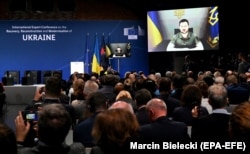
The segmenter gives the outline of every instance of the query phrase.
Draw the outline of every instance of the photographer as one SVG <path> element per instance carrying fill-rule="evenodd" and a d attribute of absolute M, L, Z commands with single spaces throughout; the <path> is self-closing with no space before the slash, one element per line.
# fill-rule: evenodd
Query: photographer
<path fill-rule="evenodd" d="M 35 92 L 34 99 L 32 102 L 32 104 L 27 106 L 24 110 L 28 112 L 35 112 L 37 111 L 45 105 L 48 104 L 56 103 L 58 104 L 62 104 L 64 108 L 68 111 L 70 115 L 72 120 L 74 120 L 75 116 L 75 111 L 72 105 L 71 106 L 67 100 L 66 102 L 64 98 L 66 95 L 62 93 L 61 84 L 61 82 L 59 78 L 55 77 L 50 77 L 46 82 L 46 84 L 44 88 L 42 87 Z M 24 142 L 25 146 L 34 146 L 36 143 L 36 141 L 34 140 L 37 136 L 33 129 L 30 129 L 26 138 Z"/>
<path fill-rule="evenodd" d="M 62 104 L 54 103 L 49 103 L 44 105 L 42 109 L 38 111 L 38 116 L 35 112 L 24 114 L 21 110 L 15 120 L 16 132 L 16 137 L 18 145 L 18 154 L 50 154 L 54 153 L 67 154 L 84 154 L 85 150 L 84 146 L 80 143 L 74 143 L 68 146 L 65 142 L 65 139 L 71 127 L 72 121 L 70 115 L 67 111 Z M 36 145 L 29 147 L 25 146 L 24 142 L 27 136 L 31 129 L 35 130 L 37 134 L 37 138 L 38 140 Z M 38 119 L 35 118 L 38 117 Z"/>

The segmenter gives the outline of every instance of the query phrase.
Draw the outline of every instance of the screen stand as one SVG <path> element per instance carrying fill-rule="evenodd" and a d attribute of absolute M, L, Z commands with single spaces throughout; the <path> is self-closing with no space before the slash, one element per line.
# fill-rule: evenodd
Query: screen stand
<path fill-rule="evenodd" d="M 122 56 L 115 56 L 114 54 L 112 58 L 116 58 L 117 60 L 117 70 L 120 74 L 120 58 L 126 58 L 125 54 Z"/>
<path fill-rule="evenodd" d="M 118 71 L 120 74 L 120 58 L 117 58 L 117 65 Z"/>

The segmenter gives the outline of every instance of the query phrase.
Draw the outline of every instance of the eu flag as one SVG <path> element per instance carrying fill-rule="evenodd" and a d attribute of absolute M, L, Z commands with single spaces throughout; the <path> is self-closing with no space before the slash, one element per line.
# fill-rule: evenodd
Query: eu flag
<path fill-rule="evenodd" d="M 86 46 L 85 55 L 84 68 L 84 72 L 89 74 L 90 72 L 90 64 L 89 55 L 90 51 L 89 46 L 89 34 L 87 34 L 86 37 Z"/>
<path fill-rule="evenodd" d="M 160 31 L 160 26 L 159 22 L 158 15 L 157 11 L 151 11 L 147 13 L 149 14 L 147 16 L 148 26 L 148 36 L 149 40 L 148 42 L 149 46 L 153 48 L 157 46 L 160 42 L 161 43 L 163 39 L 162 35 Z"/>
<path fill-rule="evenodd" d="M 97 36 L 96 34 L 95 39 L 94 52 L 92 60 L 92 73 L 94 73 L 94 72 L 98 74 L 100 74 L 100 71 L 102 71 L 102 67 L 100 65 L 100 54 L 99 41 Z"/>
<path fill-rule="evenodd" d="M 208 21 L 209 26 L 210 30 L 210 34 L 207 41 L 211 48 L 216 48 L 219 44 L 219 19 L 218 6 L 212 6 L 211 8 L 210 6 Z"/>

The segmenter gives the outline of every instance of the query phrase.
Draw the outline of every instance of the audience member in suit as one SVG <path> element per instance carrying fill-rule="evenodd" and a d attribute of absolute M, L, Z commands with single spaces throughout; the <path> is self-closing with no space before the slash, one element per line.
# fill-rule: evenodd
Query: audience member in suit
<path fill-rule="evenodd" d="M 59 78 L 61 82 L 61 88 L 64 93 L 65 95 L 67 91 L 67 81 L 62 78 L 62 75 L 60 71 L 54 71 L 52 75 L 53 76 Z"/>
<path fill-rule="evenodd" d="M 214 84 L 214 78 L 211 74 L 210 76 L 209 73 L 206 75 L 204 75 L 203 80 L 204 81 L 206 82 L 208 86 L 210 86 Z"/>
<path fill-rule="evenodd" d="M 143 83 L 143 88 L 144 88 L 150 91 L 150 92 L 152 96 L 152 98 L 156 97 L 156 94 L 155 93 L 157 89 L 157 85 L 155 81 L 155 80 L 152 79 L 152 78 L 148 78 L 144 80 Z"/>
<path fill-rule="evenodd" d="M 248 64 L 246 57 L 247 59 L 246 53 L 241 52 L 238 54 L 238 58 L 239 62 L 237 70 L 237 74 L 239 74 L 247 72 L 247 68 L 249 64 L 249 62 Z"/>
<path fill-rule="evenodd" d="M 171 80 L 167 77 L 162 77 L 158 79 L 157 83 L 160 94 L 157 96 L 155 97 L 162 99 L 166 103 L 167 107 L 167 111 L 168 115 L 166 116 L 171 117 L 172 117 L 173 110 L 177 107 L 179 107 L 181 103 L 179 102 L 181 101 L 177 99 L 172 97 L 169 95 L 171 90 Z"/>
<path fill-rule="evenodd" d="M 80 142 L 86 147 L 91 147 L 95 145 L 93 138 L 91 135 L 91 131 L 96 117 L 98 114 L 106 110 L 107 108 L 107 97 L 101 92 L 97 91 L 92 93 L 87 97 L 86 102 L 86 103 L 89 113 L 90 111 L 90 116 L 76 125 L 73 130 L 73 141 L 76 142 Z"/>
<path fill-rule="evenodd" d="M 5 152 L 9 154 L 17 154 L 17 148 L 16 137 L 15 133 L 8 125 L 4 123 L 0 123 L 0 140 L 1 154 L 3 151 L 3 153 Z"/>
<path fill-rule="evenodd" d="M 85 154 L 85 147 L 80 143 L 72 143 L 71 145 L 67 145 L 65 142 L 66 137 L 71 127 L 71 117 L 67 110 L 66 111 L 62 104 L 54 103 L 50 103 L 52 104 L 47 104 L 43 106 L 42 110 L 39 110 L 38 114 L 37 129 L 36 127 L 38 137 L 38 141 L 36 146 L 31 147 L 27 147 L 23 146 L 22 142 L 24 141 L 27 134 L 31 128 L 30 122 L 24 119 L 21 110 L 15 120 L 16 130 L 16 137 L 18 145 L 18 154 L 53 154 L 57 153 L 64 154 Z"/>
<path fill-rule="evenodd" d="M 175 74 L 173 77 L 172 82 L 172 90 L 170 96 L 175 98 L 179 100 L 181 100 L 181 97 L 183 90 L 184 83 L 185 77 L 183 77 L 183 76 L 179 74 Z"/>
<path fill-rule="evenodd" d="M 249 90 L 247 88 L 240 86 L 239 85 L 238 81 L 237 76 L 233 74 L 234 75 L 230 75 L 226 78 L 227 88 L 229 103 L 230 104 L 238 104 L 249 100 Z"/>
<path fill-rule="evenodd" d="M 46 101 L 53 102 L 59 102 L 63 104 L 69 104 L 69 100 L 68 96 L 63 93 L 62 92 L 61 82 L 59 78 L 55 77 L 51 76 L 53 77 L 49 77 L 45 84 L 45 87 L 41 87 L 41 88 L 37 90 L 34 96 L 33 102 L 31 103 L 35 104 L 41 102 L 46 103 Z"/>
<path fill-rule="evenodd" d="M 185 141 L 189 139 L 190 138 L 187 131 L 187 126 L 184 122 L 180 122 L 171 120 L 167 117 L 167 108 L 166 103 L 162 100 L 157 98 L 153 98 L 147 103 L 146 107 L 150 117 L 151 123 L 143 125 L 140 128 L 139 139 L 144 143 L 160 142 L 165 141 Z"/>
<path fill-rule="evenodd" d="M 249 95 L 250 93 L 250 85 L 247 81 L 247 77 L 248 79 L 247 74 L 248 73 L 243 73 L 238 75 L 239 81 L 239 86 L 243 87 L 249 90 Z"/>
<path fill-rule="evenodd" d="M 188 75 L 188 72 L 192 72 L 193 75 L 196 74 L 194 75 L 198 74 L 198 67 L 197 63 L 193 61 L 190 55 L 186 55 L 185 57 L 185 61 L 183 65 L 182 71 L 187 73 Z M 197 79 L 196 75 L 195 77 L 195 81 Z"/>
<path fill-rule="evenodd" d="M 140 89 L 136 91 L 134 99 L 136 103 L 137 107 L 137 111 L 135 113 L 138 121 L 140 125 L 142 125 L 150 123 L 149 115 L 148 114 L 146 109 L 146 105 L 148 101 L 152 99 L 152 95 L 151 94 L 147 89 L 143 88 L 141 89 Z"/>
<path fill-rule="evenodd" d="M 127 110 L 123 108 L 109 108 L 109 110 L 103 112 L 97 115 L 95 122 L 93 127 L 92 134 L 95 139 L 96 146 L 92 147 L 91 154 L 125 154 L 134 153 L 135 150 L 131 150 L 130 147 L 130 142 L 132 141 L 136 141 L 139 129 L 139 124 L 134 114 Z"/>
<path fill-rule="evenodd" d="M 172 116 L 173 120 L 180 121 L 186 123 L 187 126 L 192 126 L 193 121 L 192 110 L 195 107 L 199 107 L 199 117 L 209 114 L 206 108 L 202 106 L 201 107 L 201 102 L 202 96 L 201 89 L 197 86 L 192 84 L 185 87 L 181 97 L 181 106 L 174 109 L 173 114 Z"/>
<path fill-rule="evenodd" d="M 100 89 L 98 91 L 103 93 L 106 97 L 109 103 L 110 104 L 115 101 L 115 98 L 116 96 L 114 92 L 114 88 L 115 84 L 119 81 L 119 77 L 116 75 L 110 74 L 106 74 L 108 75 L 102 75 L 100 78 Z"/>
<path fill-rule="evenodd" d="M 227 112 L 226 107 L 228 104 L 227 90 L 224 86 L 218 85 L 214 85 L 210 86 L 208 90 L 208 101 L 212 108 L 213 109 L 211 114 L 207 116 L 205 116 L 198 118 L 198 109 L 197 107 L 193 109 L 192 113 L 194 118 L 196 119 L 193 124 L 192 129 L 192 138 L 197 139 L 203 140 L 203 141 L 207 140 L 215 141 L 219 141 L 223 139 L 226 141 L 229 139 L 229 134 L 228 129 L 229 131 L 228 125 L 230 116 L 231 115 Z"/>
<path fill-rule="evenodd" d="M 244 141 L 246 144 L 247 149 L 249 152 L 250 138 L 250 117 L 250 102 L 248 101 L 244 102 L 243 102 L 235 107 L 230 117 L 229 124 L 229 130 L 231 141 Z"/>

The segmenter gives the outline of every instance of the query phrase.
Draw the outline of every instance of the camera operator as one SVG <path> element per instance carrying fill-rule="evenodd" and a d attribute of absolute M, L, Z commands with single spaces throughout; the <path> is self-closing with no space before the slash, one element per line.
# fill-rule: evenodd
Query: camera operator
<path fill-rule="evenodd" d="M 75 112 L 73 106 L 69 104 L 69 101 L 64 98 L 68 96 L 62 93 L 61 82 L 59 78 L 55 77 L 50 77 L 46 82 L 44 89 L 43 87 L 42 87 L 38 89 L 37 90 L 35 93 L 34 98 L 31 105 L 29 105 L 25 108 L 25 112 L 26 111 L 34 112 L 39 110 L 46 104 L 50 104 L 55 103 L 62 104 L 69 113 L 73 121 L 75 117 Z M 25 139 L 24 144 L 27 146 L 34 146 L 36 143 L 35 139 L 37 136 L 34 130 L 35 129 L 30 129 L 30 130 L 26 138 Z M 32 126 L 35 125 L 32 120 L 31 124 Z"/>
<path fill-rule="evenodd" d="M 36 116 L 26 116 L 29 114 L 34 114 L 32 113 L 28 113 L 25 115 L 20 111 L 15 120 L 16 132 L 16 137 L 18 149 L 18 154 L 50 154 L 54 153 L 67 154 L 85 154 L 85 147 L 80 143 L 73 143 L 70 145 L 65 144 L 65 139 L 70 129 L 72 122 L 70 115 L 63 105 L 58 103 L 48 103 L 44 104 L 42 110 L 38 110 L 38 119 L 36 119 Z M 36 130 L 38 140 L 37 144 L 29 147 L 24 144 L 28 134 L 32 128 Z M 32 127 L 30 121 L 36 121 L 36 127 Z"/>

